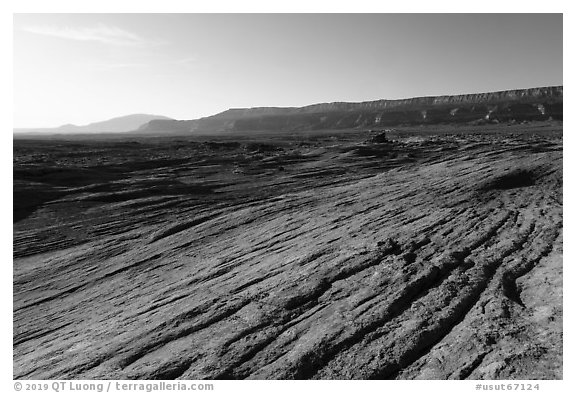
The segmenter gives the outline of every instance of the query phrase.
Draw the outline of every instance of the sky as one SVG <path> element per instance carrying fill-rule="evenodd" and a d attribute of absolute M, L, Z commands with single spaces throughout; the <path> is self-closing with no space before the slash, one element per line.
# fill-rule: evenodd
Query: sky
<path fill-rule="evenodd" d="M 14 14 L 14 128 L 54 127 L 66 124 L 82 125 L 134 113 L 163 115 L 177 119 L 192 119 L 212 115 L 230 108 L 268 106 L 301 106 L 324 102 L 346 101 L 351 102 L 424 96 L 483 92 L 563 84 L 562 54 L 562 14 Z"/>

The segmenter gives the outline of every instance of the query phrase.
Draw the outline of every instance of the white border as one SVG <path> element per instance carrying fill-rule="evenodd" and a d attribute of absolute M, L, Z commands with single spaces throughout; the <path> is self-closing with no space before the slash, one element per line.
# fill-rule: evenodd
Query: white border
<path fill-rule="evenodd" d="M 568 1 L 519 1 L 485 0 L 478 2 L 469 2 L 450 0 L 407 0 L 391 2 L 362 0 L 325 2 L 308 0 L 295 0 L 280 3 L 262 0 L 218 0 L 198 2 L 182 0 L 103 0 L 90 2 L 77 0 L 11 0 L 1 2 L 0 37 L 3 53 L 10 56 L 2 56 L 2 106 L 1 172 L 3 184 L 7 185 L 1 194 L 5 217 L 2 227 L 1 245 L 2 259 L 0 274 L 2 278 L 1 292 L 2 334 L 0 366 L 2 384 L 7 391 L 13 391 L 12 376 L 12 227 L 11 223 L 12 207 L 12 170 L 12 126 L 13 102 L 12 67 L 13 13 L 112 13 L 231 12 L 331 12 L 356 13 L 363 12 L 474 13 L 489 12 L 522 13 L 564 13 L 564 106 L 570 114 L 571 103 L 571 70 L 575 69 L 573 54 L 575 21 L 573 17 L 572 3 Z M 575 391 L 574 334 L 574 313 L 571 307 L 574 302 L 574 291 L 571 284 L 574 277 L 573 257 L 574 223 L 574 175 L 576 167 L 573 153 L 575 138 L 572 118 L 565 119 L 564 158 L 565 177 L 564 186 L 565 213 L 564 290 L 564 381 L 542 381 L 539 388 L 541 392 Z M 261 381 L 245 382 L 215 381 L 217 392 L 232 391 L 268 392 L 273 389 L 284 393 L 295 389 L 307 391 L 320 390 L 340 391 L 356 389 L 363 391 L 385 392 L 389 390 L 458 392 L 474 391 L 475 381 L 300 381 Z M 523 381 L 530 384 L 535 381 Z"/>

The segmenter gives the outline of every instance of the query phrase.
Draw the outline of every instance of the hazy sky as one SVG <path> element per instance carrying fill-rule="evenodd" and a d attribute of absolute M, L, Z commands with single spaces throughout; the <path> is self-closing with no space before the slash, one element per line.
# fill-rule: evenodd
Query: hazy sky
<path fill-rule="evenodd" d="M 191 119 L 214 114 L 232 107 L 277 106 L 300 106 L 322 102 L 391 99 L 418 96 L 468 93 L 562 84 L 562 14 L 154 14 L 19 14 L 14 17 L 14 55 L 15 127 L 48 127 L 71 123 L 80 125 L 134 113 L 158 114 L 180 119 Z"/>

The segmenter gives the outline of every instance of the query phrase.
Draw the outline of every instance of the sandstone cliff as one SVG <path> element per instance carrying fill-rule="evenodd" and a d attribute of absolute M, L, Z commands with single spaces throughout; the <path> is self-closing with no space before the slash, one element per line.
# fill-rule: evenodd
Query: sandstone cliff
<path fill-rule="evenodd" d="M 155 120 L 142 127 L 139 131 L 147 133 L 166 132 L 179 132 L 214 133 L 230 131 L 242 132 L 263 130 L 272 131 L 288 131 L 355 128 L 387 126 L 432 124 L 535 121 L 541 121 L 550 119 L 563 120 L 563 86 L 556 86 L 463 95 L 422 97 L 394 100 L 381 100 L 356 103 L 337 102 L 317 104 L 303 107 L 278 108 L 270 107 L 230 109 L 218 114 L 196 120 L 183 121 L 169 120 Z"/>

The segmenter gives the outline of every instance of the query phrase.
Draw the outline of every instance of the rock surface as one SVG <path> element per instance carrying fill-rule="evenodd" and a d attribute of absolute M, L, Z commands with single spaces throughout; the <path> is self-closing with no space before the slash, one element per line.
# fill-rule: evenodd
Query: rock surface
<path fill-rule="evenodd" d="M 45 379 L 93 378 L 188 379 L 562 379 L 562 131 L 550 134 L 407 135 L 389 144 L 366 145 L 352 135 L 274 144 L 275 148 L 251 149 L 245 141 L 221 142 L 182 141 L 83 144 L 84 152 L 74 156 L 69 145 L 15 141 L 15 190 L 22 204 L 31 200 L 14 224 L 14 378 Z M 35 172 L 42 156 L 45 174 Z M 45 200 L 39 190 L 52 193 Z"/>

